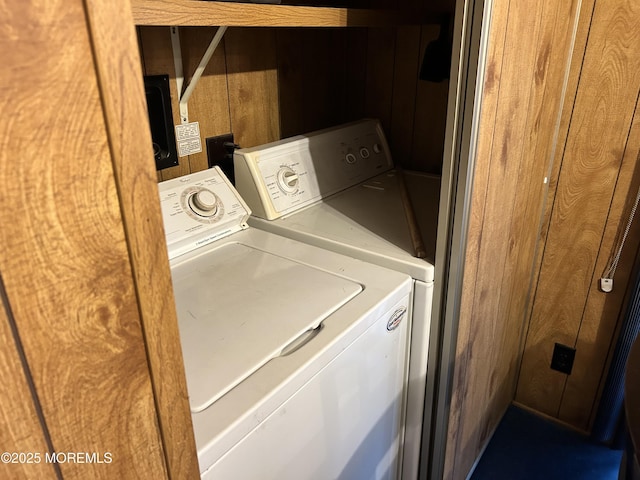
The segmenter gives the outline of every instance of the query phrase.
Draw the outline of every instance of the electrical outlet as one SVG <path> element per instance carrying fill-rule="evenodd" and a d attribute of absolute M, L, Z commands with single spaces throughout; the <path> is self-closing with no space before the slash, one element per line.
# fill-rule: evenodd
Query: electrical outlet
<path fill-rule="evenodd" d="M 557 343 L 555 344 L 550 367 L 555 370 L 570 375 L 571 373 L 575 357 L 576 349 Z"/>
<path fill-rule="evenodd" d="M 214 166 L 219 166 L 234 186 L 235 184 L 234 167 L 233 163 L 234 139 L 233 134 L 231 133 L 213 137 L 209 137 L 205 139 L 209 169 Z"/>

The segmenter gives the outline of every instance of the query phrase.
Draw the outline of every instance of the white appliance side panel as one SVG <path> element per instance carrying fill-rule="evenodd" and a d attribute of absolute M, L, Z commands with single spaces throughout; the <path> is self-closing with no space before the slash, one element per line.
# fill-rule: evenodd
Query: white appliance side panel
<path fill-rule="evenodd" d="M 404 452 L 403 463 L 403 478 L 412 479 L 418 478 L 418 470 L 420 458 L 422 428 L 426 395 L 432 395 L 432 392 L 426 392 L 426 378 L 428 366 L 428 360 L 433 289 L 433 283 L 414 281 L 414 290 L 410 348 L 409 378 L 408 386 Z"/>
<path fill-rule="evenodd" d="M 406 317 L 394 331 L 387 331 L 387 321 L 400 305 L 407 305 L 407 297 L 380 318 L 358 338 L 202 475 L 203 479 L 283 480 L 320 479 L 398 479 L 401 457 L 403 409 L 405 398 L 407 345 L 410 323 Z"/>

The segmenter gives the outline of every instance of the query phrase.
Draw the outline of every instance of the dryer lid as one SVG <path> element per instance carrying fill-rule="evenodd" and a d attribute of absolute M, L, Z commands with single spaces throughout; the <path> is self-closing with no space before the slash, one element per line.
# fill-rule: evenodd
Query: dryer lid
<path fill-rule="evenodd" d="M 280 355 L 284 348 L 306 331 L 319 326 L 325 318 L 337 310 L 363 290 L 360 284 L 303 264 L 238 243 L 230 242 L 174 266 L 172 272 L 184 360 L 191 408 L 194 413 L 204 410 L 270 360 Z"/>
<path fill-rule="evenodd" d="M 259 228 L 369 262 L 411 275 L 414 279 L 426 282 L 434 282 L 434 265 L 423 259 L 415 257 L 409 228 L 401 194 L 399 180 L 394 170 L 377 176 L 363 183 L 334 195 L 305 209 L 272 221 L 251 217 L 248 223 L 253 227 Z M 435 252 L 435 245 L 427 251 Z M 428 238 L 435 238 L 435 234 Z"/>

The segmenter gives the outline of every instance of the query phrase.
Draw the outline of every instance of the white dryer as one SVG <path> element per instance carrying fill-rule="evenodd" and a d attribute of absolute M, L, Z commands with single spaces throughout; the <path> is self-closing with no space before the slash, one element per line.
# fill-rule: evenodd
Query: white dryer
<path fill-rule="evenodd" d="M 159 188 L 196 443 L 202 478 L 217 479 L 391 479 L 398 478 L 408 363 L 407 340 L 410 322 L 405 318 L 411 307 L 411 280 L 405 275 L 248 226 L 249 209 L 222 173 L 216 168 L 160 183 Z"/>
<path fill-rule="evenodd" d="M 373 263 L 410 275 L 413 280 L 413 298 L 411 326 L 409 383 L 402 478 L 417 479 L 423 421 L 431 419 L 425 413 L 426 387 L 434 274 L 434 265 L 425 259 L 415 257 L 406 210 L 407 196 L 420 203 L 417 218 L 423 234 L 428 259 L 434 258 L 440 177 L 418 174 L 407 175 L 406 183 L 411 187 L 410 195 L 405 195 L 398 171 L 394 170 L 389 149 L 379 122 L 375 120 L 364 120 L 252 148 L 236 150 L 234 160 L 236 188 L 254 211 L 248 223 L 255 227 Z"/>

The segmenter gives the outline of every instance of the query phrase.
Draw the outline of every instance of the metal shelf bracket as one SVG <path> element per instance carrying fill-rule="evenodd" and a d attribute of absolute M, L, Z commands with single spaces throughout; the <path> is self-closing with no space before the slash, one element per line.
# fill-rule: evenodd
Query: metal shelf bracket
<path fill-rule="evenodd" d="M 184 76 L 181 50 L 178 27 L 171 27 L 171 38 L 176 76 L 177 89 L 179 93 L 179 106 L 181 122 L 183 124 L 189 123 L 188 114 L 188 101 L 213 54 L 221 41 L 227 29 L 227 26 L 219 26 L 213 38 L 204 54 L 189 83 L 183 93 Z"/>

